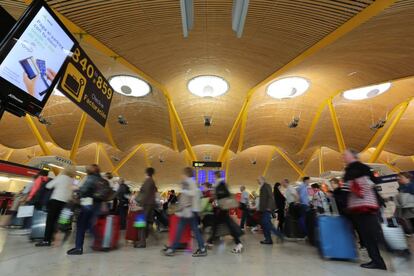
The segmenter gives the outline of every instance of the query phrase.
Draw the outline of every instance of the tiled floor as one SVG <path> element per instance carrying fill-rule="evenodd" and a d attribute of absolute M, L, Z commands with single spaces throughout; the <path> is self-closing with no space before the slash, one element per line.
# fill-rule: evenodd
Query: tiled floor
<path fill-rule="evenodd" d="M 107 253 L 98 253 L 87 250 L 83 256 L 68 256 L 64 253 L 71 247 L 73 241 L 69 241 L 65 244 L 59 246 L 59 240 L 53 248 L 37 248 L 27 240 L 27 236 L 18 236 L 10 235 L 11 230 L 0 230 L 0 276 L 6 276 L 10 275 L 17 276 L 56 275 L 60 276 L 69 275 L 83 276 L 104 275 L 120 275 L 125 276 L 134 275 L 172 275 L 176 276 L 199 275 L 217 276 L 222 275 L 249 275 L 253 276 L 268 275 L 285 275 L 289 276 L 304 275 L 310 276 L 339 275 L 351 276 L 356 275 L 414 275 L 414 260 L 407 260 L 399 258 L 386 258 L 388 263 L 392 262 L 396 272 L 369 271 L 359 268 L 358 263 L 324 260 L 320 258 L 315 248 L 309 246 L 303 242 L 287 242 L 282 245 L 263 246 L 258 243 L 262 237 L 259 233 L 255 235 L 249 233 L 244 236 L 245 251 L 240 255 L 231 254 L 232 241 L 228 239 L 210 251 L 208 257 L 202 258 L 194 258 L 188 253 L 179 253 L 174 257 L 165 257 L 160 254 L 163 242 L 156 245 L 154 241 L 150 241 L 149 247 L 145 249 L 135 249 L 130 246 L 125 246 L 123 241 L 120 249 Z M 165 233 L 161 238 L 166 239 Z"/>

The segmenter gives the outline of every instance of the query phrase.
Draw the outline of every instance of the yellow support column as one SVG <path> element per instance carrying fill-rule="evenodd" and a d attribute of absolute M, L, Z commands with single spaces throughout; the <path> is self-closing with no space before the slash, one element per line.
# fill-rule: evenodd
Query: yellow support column
<path fill-rule="evenodd" d="M 247 117 L 248 115 L 247 108 L 242 117 L 240 128 L 239 142 L 237 152 L 241 152 L 243 148 L 244 141 L 244 137 L 247 121 Z"/>
<path fill-rule="evenodd" d="M 323 151 L 322 146 L 319 150 L 319 175 L 321 175 L 324 171 L 323 156 Z"/>
<path fill-rule="evenodd" d="M 70 153 L 69 158 L 71 161 L 75 162 L 77 153 L 80 143 L 80 141 L 83 135 L 85 124 L 86 124 L 87 116 L 85 112 L 82 112 L 81 118 L 76 132 L 75 136 Z"/>
<path fill-rule="evenodd" d="M 173 149 L 174 151 L 178 151 L 177 137 L 176 132 L 176 126 L 174 120 L 174 118 L 170 105 L 168 105 L 169 112 L 169 116 L 171 132 L 172 141 Z"/>
<path fill-rule="evenodd" d="M 129 153 L 129 154 L 120 161 L 118 165 L 114 168 L 112 172 L 115 173 L 117 173 L 125 164 L 126 163 L 139 151 L 142 146 L 142 144 L 137 146 Z"/>
<path fill-rule="evenodd" d="M 49 148 L 46 144 L 38 129 L 30 115 L 26 115 L 25 117 L 26 121 L 28 124 L 40 147 L 42 150 L 43 154 L 47 156 L 51 155 L 51 152 Z"/>
<path fill-rule="evenodd" d="M 339 122 L 335 109 L 333 105 L 333 98 L 330 98 L 328 102 L 328 105 L 332 121 L 335 132 L 336 137 L 338 145 L 338 151 L 342 153 L 346 148 L 342 132 L 340 126 Z"/>
<path fill-rule="evenodd" d="M 100 157 L 100 143 L 99 142 L 97 143 L 96 144 L 95 160 L 94 163 L 99 165 Z"/>
<path fill-rule="evenodd" d="M 112 172 L 115 167 L 113 164 L 113 163 L 106 150 L 102 145 L 101 143 L 100 146 L 100 150 L 103 155 L 110 165 L 111 167 Z M 118 176 L 120 175 L 116 172 L 112 174 L 114 174 L 114 175 Z"/>
<path fill-rule="evenodd" d="M 226 163 L 225 166 L 225 182 L 228 183 L 229 177 L 229 172 L 230 160 L 231 162 L 230 157 L 227 157 Z"/>
<path fill-rule="evenodd" d="M 384 135 L 377 146 L 371 157 L 369 161 L 371 163 L 375 163 L 379 157 L 385 146 L 388 142 L 392 136 L 393 133 L 400 120 L 404 114 L 410 103 L 412 99 L 413 98 L 410 98 L 401 105 L 400 109 L 396 115 L 395 119 L 393 120 L 391 124 L 386 131 Z"/>
<path fill-rule="evenodd" d="M 14 151 L 14 149 L 10 149 L 8 153 L 6 155 L 4 159 L 6 161 L 8 161 L 13 153 Z"/>
<path fill-rule="evenodd" d="M 284 160 L 298 173 L 300 177 L 303 177 L 305 174 L 294 161 L 291 160 L 287 155 L 287 154 L 277 147 L 275 147 L 275 151 L 280 155 L 281 155 Z"/>

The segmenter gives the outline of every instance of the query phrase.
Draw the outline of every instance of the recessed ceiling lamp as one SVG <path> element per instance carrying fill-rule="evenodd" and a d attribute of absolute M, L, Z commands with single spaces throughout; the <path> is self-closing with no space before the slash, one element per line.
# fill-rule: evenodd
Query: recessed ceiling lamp
<path fill-rule="evenodd" d="M 303 94 L 307 91 L 310 86 L 310 82 L 304 78 L 300 77 L 286 77 L 288 78 L 283 78 L 275 81 L 270 84 L 267 88 L 267 93 L 270 97 L 278 99 L 286 99 L 293 98 L 299 96 Z"/>
<path fill-rule="evenodd" d="M 203 97 L 216 97 L 224 94 L 228 91 L 229 87 L 227 81 L 220 77 L 216 76 L 208 75 L 203 76 L 199 76 L 192 79 L 188 83 L 188 88 L 191 93 L 198 96 Z"/>
<path fill-rule="evenodd" d="M 354 89 L 343 92 L 343 97 L 348 100 L 362 100 L 372 98 L 377 96 L 385 92 L 391 87 L 391 84 L 392 83 L 389 82 L 385 83 L 359 88 Z"/>
<path fill-rule="evenodd" d="M 141 97 L 145 96 L 151 92 L 151 88 L 149 84 L 146 82 L 136 77 L 127 75 L 120 75 L 118 76 L 114 76 L 109 79 L 109 82 L 116 92 L 125 96 L 136 97 Z"/>

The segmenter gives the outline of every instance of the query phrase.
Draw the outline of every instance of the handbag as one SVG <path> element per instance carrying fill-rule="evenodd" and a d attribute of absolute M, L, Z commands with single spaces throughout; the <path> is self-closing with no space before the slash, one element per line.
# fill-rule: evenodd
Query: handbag
<path fill-rule="evenodd" d="M 239 205 L 238 201 L 236 200 L 234 196 L 229 196 L 231 197 L 221 198 L 223 199 L 218 199 L 218 205 L 221 209 L 225 210 L 234 209 L 232 208 L 237 208 Z"/>

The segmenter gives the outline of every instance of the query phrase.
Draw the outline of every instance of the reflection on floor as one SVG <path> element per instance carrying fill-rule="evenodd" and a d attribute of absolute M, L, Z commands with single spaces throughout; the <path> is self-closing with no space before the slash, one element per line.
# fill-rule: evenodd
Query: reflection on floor
<path fill-rule="evenodd" d="M 174 257 L 164 257 L 159 253 L 163 243 L 161 240 L 156 246 L 155 241 L 149 241 L 149 247 L 145 249 L 136 249 L 122 241 L 120 249 L 107 253 L 98 253 L 85 249 L 85 254 L 81 256 L 68 256 L 64 253 L 74 244 L 72 240 L 60 246 L 58 237 L 54 247 L 50 248 L 37 248 L 27 240 L 27 236 L 19 236 L 11 235 L 12 230 L 1 229 L 0 234 L 0 275 L 5 276 L 11 275 L 16 276 L 57 275 L 61 276 L 70 275 L 84 276 L 103 275 L 149 275 L 172 275 L 176 276 L 199 275 L 249 275 L 253 276 L 266 275 L 286 275 L 290 276 L 303 275 L 347 275 L 413 275 L 414 267 L 414 260 L 408 260 L 400 258 L 387 258 L 387 263 L 392 262 L 396 273 L 360 269 L 358 263 L 324 260 L 319 257 L 316 249 L 302 242 L 286 242 L 282 245 L 263 246 L 258 243 L 262 237 L 259 233 L 255 235 L 249 233 L 244 236 L 245 251 L 240 255 L 235 255 L 230 252 L 232 244 L 231 240 L 227 240 L 210 251 L 208 257 L 202 258 L 194 258 L 188 253 L 179 253 Z M 160 240 L 167 238 L 164 233 Z"/>

